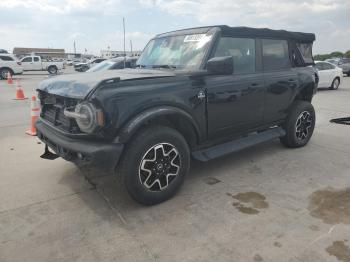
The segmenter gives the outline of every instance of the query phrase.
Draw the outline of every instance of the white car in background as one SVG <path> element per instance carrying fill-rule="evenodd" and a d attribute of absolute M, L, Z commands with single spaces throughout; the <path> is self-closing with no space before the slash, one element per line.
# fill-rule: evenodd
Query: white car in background
<path fill-rule="evenodd" d="M 10 75 L 15 75 L 22 74 L 23 72 L 23 68 L 21 64 L 15 56 L 11 54 L 0 53 L 0 79 L 7 79 L 8 73 L 12 74 Z"/>
<path fill-rule="evenodd" d="M 343 78 L 343 74 L 342 69 L 335 65 L 331 63 L 324 61 L 315 61 L 315 66 L 318 71 L 319 76 L 319 80 L 318 87 L 321 88 L 325 88 L 334 89 L 332 90 L 338 89 L 341 83 Z"/>

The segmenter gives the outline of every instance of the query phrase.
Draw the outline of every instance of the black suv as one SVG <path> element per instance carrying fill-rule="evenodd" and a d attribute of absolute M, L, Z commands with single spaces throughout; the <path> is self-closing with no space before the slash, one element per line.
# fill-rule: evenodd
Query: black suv
<path fill-rule="evenodd" d="M 311 102 L 317 86 L 317 75 L 313 69 L 312 44 L 315 39 L 315 34 L 291 32 L 281 30 L 259 29 L 242 27 L 212 26 L 181 30 L 158 35 L 148 43 L 138 61 L 136 69 L 109 70 L 101 72 L 60 76 L 43 81 L 39 86 L 38 91 L 41 104 L 41 115 L 36 124 L 38 136 L 46 145 L 42 158 L 53 159 L 59 156 L 67 160 L 116 172 L 132 197 L 138 202 L 149 205 L 159 203 L 172 197 L 180 187 L 190 167 L 190 158 L 205 161 L 278 137 L 285 146 L 294 148 L 306 145 L 311 137 L 315 126 L 315 113 Z"/>

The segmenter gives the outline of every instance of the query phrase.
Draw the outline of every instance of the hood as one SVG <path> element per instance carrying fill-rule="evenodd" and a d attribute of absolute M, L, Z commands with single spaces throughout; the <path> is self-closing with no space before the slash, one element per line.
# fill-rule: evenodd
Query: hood
<path fill-rule="evenodd" d="M 37 89 L 37 90 L 60 96 L 73 98 L 82 99 L 91 91 L 98 86 L 103 82 L 114 81 L 118 81 L 137 79 L 149 78 L 170 77 L 175 75 L 173 72 L 164 70 L 135 69 L 134 69 L 124 69 L 120 70 L 110 70 L 94 72 L 89 72 L 74 74 L 70 74 L 53 77 L 49 79 L 42 81 Z"/>

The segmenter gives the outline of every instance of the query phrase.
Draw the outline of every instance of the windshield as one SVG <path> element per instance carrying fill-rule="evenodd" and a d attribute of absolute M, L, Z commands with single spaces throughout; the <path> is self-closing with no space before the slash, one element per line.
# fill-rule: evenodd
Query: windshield
<path fill-rule="evenodd" d="M 111 66 L 115 64 L 115 62 L 106 60 L 107 61 L 104 61 L 95 65 L 85 72 L 95 72 L 103 70 L 108 70 Z"/>
<path fill-rule="evenodd" d="M 190 35 L 168 36 L 169 37 L 156 38 L 150 41 L 142 53 L 137 62 L 137 66 L 154 68 L 199 69 L 200 66 L 210 42 L 212 38 L 212 35 L 202 34 L 192 34 Z"/>

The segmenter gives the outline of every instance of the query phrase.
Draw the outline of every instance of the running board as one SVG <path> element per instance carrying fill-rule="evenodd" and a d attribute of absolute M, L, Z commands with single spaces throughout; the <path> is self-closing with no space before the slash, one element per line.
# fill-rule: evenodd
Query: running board
<path fill-rule="evenodd" d="M 192 156 L 196 159 L 204 162 L 224 155 L 239 151 L 246 148 L 277 138 L 284 136 L 286 133 L 281 127 L 277 127 L 261 132 L 252 134 L 242 138 L 218 145 L 202 150 L 192 152 Z"/>

